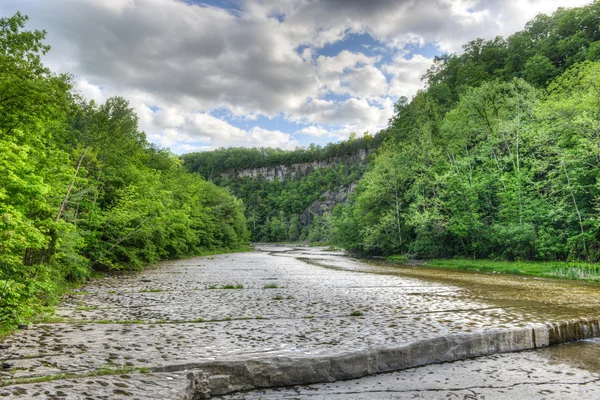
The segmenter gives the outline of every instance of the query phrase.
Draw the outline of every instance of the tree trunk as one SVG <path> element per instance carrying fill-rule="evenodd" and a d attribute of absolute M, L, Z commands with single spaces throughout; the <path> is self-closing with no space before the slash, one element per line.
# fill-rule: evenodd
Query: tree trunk
<path fill-rule="evenodd" d="M 56 218 L 55 223 L 59 221 L 63 212 L 65 208 L 70 194 L 74 185 L 77 176 L 81 166 L 83 160 L 89 148 L 86 148 L 79 160 L 78 164 L 77 165 L 76 170 L 68 189 L 62 202 Z"/>

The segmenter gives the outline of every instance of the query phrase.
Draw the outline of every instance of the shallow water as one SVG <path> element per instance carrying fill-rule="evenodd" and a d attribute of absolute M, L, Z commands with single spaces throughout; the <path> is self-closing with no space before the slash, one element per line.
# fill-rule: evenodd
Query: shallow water
<path fill-rule="evenodd" d="M 97 280 L 66 299 L 56 312 L 60 319 L 52 323 L 38 324 L 9 338 L 8 361 L 14 369 L 2 371 L 3 377 L 22 378 L 69 373 L 82 374 L 108 367 L 166 367 L 185 369 L 185 364 L 203 361 L 257 358 L 268 356 L 306 356 L 336 354 L 379 346 L 397 345 L 451 334 L 499 328 L 527 326 L 531 324 L 600 316 L 600 285 L 576 282 L 410 267 L 397 267 L 355 259 L 321 248 L 288 247 L 259 245 L 256 252 L 203 257 L 162 263 L 140 274 Z M 573 360 L 593 360 L 576 354 L 576 350 L 569 350 Z M 240 289 L 222 289 L 240 284 Z"/>

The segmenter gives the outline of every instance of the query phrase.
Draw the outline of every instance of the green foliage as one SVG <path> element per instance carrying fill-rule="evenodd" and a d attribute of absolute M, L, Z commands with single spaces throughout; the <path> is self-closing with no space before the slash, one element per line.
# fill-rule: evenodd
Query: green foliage
<path fill-rule="evenodd" d="M 252 240 L 257 241 L 278 242 L 304 240 L 312 240 L 325 241 L 329 233 L 325 224 L 327 217 L 322 215 L 330 210 L 324 210 L 324 205 L 317 206 L 315 211 L 310 205 L 322 203 L 324 194 L 350 191 L 350 185 L 359 179 L 364 169 L 365 164 L 347 159 L 338 163 L 311 171 L 302 176 L 271 180 L 261 177 L 253 178 L 245 176 L 231 176 L 226 175 L 214 180 L 215 184 L 225 188 L 243 201 L 245 206 L 245 215 Z"/>
<path fill-rule="evenodd" d="M 306 227 L 304 233 L 305 239 L 312 243 L 325 243 L 329 241 L 330 233 L 330 226 L 329 222 L 330 214 L 329 212 L 325 212 L 322 216 L 316 215 L 314 216 L 312 224 Z"/>
<path fill-rule="evenodd" d="M 323 147 L 312 144 L 307 148 L 298 148 L 292 151 L 287 151 L 276 148 L 221 148 L 215 151 L 185 154 L 182 158 L 187 169 L 200 174 L 207 179 L 218 180 L 224 173 L 234 173 L 240 170 L 305 163 L 320 162 L 335 163 L 355 155 L 361 150 L 368 151 L 377 148 L 384 139 L 385 133 L 380 133 L 373 136 L 367 132 L 358 139 L 354 133 L 349 140 L 336 143 L 331 143 Z"/>
<path fill-rule="evenodd" d="M 208 152 L 187 154 L 182 156 L 184 164 L 189 171 L 198 173 L 221 187 L 224 187 L 245 203 L 245 214 L 252 240 L 256 241 L 277 242 L 305 240 L 316 242 L 327 242 L 331 233 L 327 215 L 331 210 L 318 204 L 323 200 L 322 195 L 350 191 L 350 186 L 359 180 L 364 170 L 364 156 L 374 152 L 384 139 L 387 133 L 383 131 L 373 136 L 367 132 L 361 139 L 352 134 L 350 140 L 330 144 L 324 147 L 312 145 L 306 149 L 299 148 L 293 151 L 264 148 L 229 148 Z M 289 176 L 268 179 L 259 172 L 257 177 L 250 177 L 239 172 L 246 169 L 270 168 L 282 169 L 286 166 L 305 162 L 302 172 Z"/>
<path fill-rule="evenodd" d="M 516 33 L 506 39 L 499 37 L 493 40 L 476 39 L 463 46 L 464 52 L 460 55 L 456 54 L 437 56 L 433 65 L 424 76 L 431 87 L 442 84 L 450 88 L 456 102 L 465 88 L 479 86 L 484 82 L 499 77 L 505 80 L 520 77 L 537 87 L 542 87 L 552 78 L 561 74 L 570 67 L 586 60 L 597 61 L 600 54 L 600 29 L 600 2 L 595 1 L 586 6 L 568 9 L 560 8 L 550 16 L 540 14 L 527 24 L 524 30 Z"/>
<path fill-rule="evenodd" d="M 27 18 L 18 13 L 11 18 L 0 18 L 0 202 L 0 325 L 7 328 L 26 321 L 53 303 L 68 286 L 88 279 L 94 270 L 138 269 L 160 259 L 181 257 L 223 249 L 237 249 L 249 238 L 242 203 L 226 191 L 185 170 L 180 160 L 168 151 L 149 144 L 137 125 L 137 117 L 126 100 L 115 96 L 103 104 L 88 103 L 73 94 L 69 75 L 55 75 L 41 63 L 40 56 L 50 50 L 43 42 L 46 32 L 24 30 Z"/>
<path fill-rule="evenodd" d="M 266 232 L 266 237 L 267 241 L 272 242 L 280 242 L 285 240 L 287 236 L 287 231 L 286 227 L 284 223 L 280 217 L 275 216 L 270 219 L 267 219 L 265 226 Z"/>
<path fill-rule="evenodd" d="M 287 238 L 288 240 L 293 242 L 298 240 L 300 236 L 300 223 L 299 218 L 297 215 L 293 215 L 290 220 L 290 223 L 287 234 Z"/>
<path fill-rule="evenodd" d="M 578 260 L 597 261 L 600 257 L 600 227 L 598 215 L 600 168 L 600 64 L 587 61 L 569 68 L 540 92 L 521 79 L 485 81 L 474 88 L 466 88 L 455 106 L 447 113 L 435 105 L 435 99 L 426 92 L 419 93 L 411 103 L 404 102 L 397 107 L 399 114 L 392 121 L 386 143 L 365 174 L 350 204 L 334 210 L 332 222 L 335 241 L 350 249 L 373 254 L 403 253 L 418 258 L 454 257 L 499 258 L 510 260 Z"/>
<path fill-rule="evenodd" d="M 600 1 L 584 7 L 558 10 L 551 16 L 539 15 L 522 30 L 507 39 L 475 40 L 465 45 L 463 54 L 438 56 L 425 76 L 430 86 L 409 101 L 402 97 L 397 104 L 383 146 L 360 182 L 351 203 L 333 210 L 330 222 L 333 241 L 351 250 L 374 254 L 399 253 L 419 258 L 463 256 L 473 258 L 499 258 L 511 260 L 578 260 L 597 261 L 600 257 L 599 192 L 600 150 L 600 63 L 585 60 L 598 60 L 599 48 Z"/>
<path fill-rule="evenodd" d="M 403 254 L 414 258 L 459 257 L 517 260 L 585 260 L 590 263 L 600 259 L 600 227 L 598 215 L 600 201 L 600 63 L 596 62 L 600 50 L 600 1 L 584 7 L 558 10 L 551 16 L 539 15 L 522 30 L 507 39 L 475 40 L 465 45 L 463 54 L 438 56 L 425 76 L 429 86 L 410 101 L 402 97 L 396 105 L 384 143 L 362 179 L 350 203 L 333 210 L 330 222 L 333 241 L 351 250 L 374 254 Z"/>
<path fill-rule="evenodd" d="M 533 276 L 554 278 L 573 279 L 580 279 L 594 281 L 600 281 L 600 265 L 580 262 L 540 261 L 510 261 L 488 260 L 456 259 L 435 259 L 427 261 L 428 266 L 439 268 L 464 270 L 480 272 Z M 387 260 L 402 264 L 402 261 L 397 259 L 396 256 L 387 256 Z"/>
<path fill-rule="evenodd" d="M 543 87 L 553 78 L 558 74 L 558 70 L 552 63 L 549 58 L 542 54 L 536 54 L 526 62 L 522 74 L 523 78 L 537 87 Z"/>

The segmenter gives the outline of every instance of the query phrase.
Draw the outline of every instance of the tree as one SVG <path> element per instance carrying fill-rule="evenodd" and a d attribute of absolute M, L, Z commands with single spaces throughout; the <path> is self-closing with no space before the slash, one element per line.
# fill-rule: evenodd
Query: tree
<path fill-rule="evenodd" d="M 553 78 L 559 73 L 557 69 L 546 56 L 538 53 L 529 59 L 526 63 L 522 74 L 523 78 L 532 84 L 537 87 L 544 87 Z"/>
<path fill-rule="evenodd" d="M 89 277 L 92 269 L 136 269 L 161 259 L 188 256 L 209 250 L 238 248 L 248 240 L 243 204 L 226 191 L 184 170 L 179 159 L 168 151 L 149 144 L 137 125 L 137 116 L 124 98 L 115 97 L 102 104 L 88 103 L 72 93 L 69 75 L 55 75 L 41 63 L 41 58 L 50 48 L 43 43 L 45 31 L 25 31 L 26 17 L 18 13 L 11 18 L 0 18 L 0 303 L 0 325 L 9 327 L 28 320 L 43 308 L 57 301 L 69 282 L 82 282 Z"/>
<path fill-rule="evenodd" d="M 293 215 L 290 221 L 289 227 L 288 230 L 288 235 L 287 239 L 291 241 L 296 241 L 299 239 L 300 233 L 300 223 L 299 219 L 297 215 Z"/>

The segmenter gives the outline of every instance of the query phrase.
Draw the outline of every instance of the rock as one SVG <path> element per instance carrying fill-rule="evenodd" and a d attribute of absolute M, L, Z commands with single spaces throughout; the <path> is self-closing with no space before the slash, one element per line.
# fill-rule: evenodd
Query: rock
<path fill-rule="evenodd" d="M 330 159 L 321 161 L 315 161 L 307 163 L 299 163 L 287 165 L 280 165 L 258 168 L 253 168 L 236 171 L 231 172 L 239 177 L 244 177 L 257 178 L 262 177 L 267 180 L 273 181 L 277 178 L 282 179 L 299 179 L 321 168 L 328 168 L 337 167 L 339 163 L 354 164 L 364 164 L 370 150 L 360 149 L 357 153 L 342 157 L 334 157 Z M 229 175 L 226 173 L 223 175 Z"/>
<path fill-rule="evenodd" d="M 226 375 L 213 375 L 208 378 L 208 385 L 210 389 L 210 395 L 221 395 L 226 394 L 231 392 L 230 380 L 230 376 Z"/>
<path fill-rule="evenodd" d="M 312 223 L 315 215 L 321 216 L 326 212 L 331 211 L 338 204 L 346 203 L 350 194 L 354 191 L 358 184 L 354 183 L 347 187 L 341 187 L 334 191 L 327 191 L 321 194 L 321 198 L 313 202 L 299 217 L 302 226 L 306 226 Z"/>
<path fill-rule="evenodd" d="M 210 382 L 209 381 L 208 375 L 201 370 L 191 371 L 186 376 L 189 382 L 185 392 L 180 400 L 194 400 L 209 399 L 211 396 L 211 391 L 209 387 Z"/>

